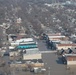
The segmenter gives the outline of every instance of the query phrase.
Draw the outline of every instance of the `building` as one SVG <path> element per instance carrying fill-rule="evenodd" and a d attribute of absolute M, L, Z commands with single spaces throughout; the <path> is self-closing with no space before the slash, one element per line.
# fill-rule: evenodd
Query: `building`
<path fill-rule="evenodd" d="M 39 52 L 39 49 L 37 48 L 33 48 L 29 49 L 22 50 L 24 51 L 22 52 L 26 52 L 26 54 L 34 54 Z"/>
<path fill-rule="evenodd" d="M 18 56 L 19 54 L 19 52 L 17 51 L 10 51 L 9 54 L 10 57 Z"/>
<path fill-rule="evenodd" d="M 11 62 L 10 67 L 22 68 L 28 68 L 27 64 L 23 63 L 12 63 Z"/>
<path fill-rule="evenodd" d="M 76 54 L 65 54 L 66 62 L 67 60 L 67 65 L 70 65 L 68 66 L 72 65 L 76 65 Z"/>
<path fill-rule="evenodd" d="M 68 37 L 60 35 L 58 36 L 48 36 L 49 40 L 50 40 L 53 41 L 51 40 L 58 41 L 63 41 L 68 40 Z"/>
<path fill-rule="evenodd" d="M 10 67 L 16 67 L 20 68 L 18 67 L 22 68 L 20 67 L 24 68 L 28 68 L 39 67 L 44 67 L 44 63 L 43 63 L 42 59 L 36 60 L 38 59 L 34 60 L 30 60 L 20 61 L 11 62 Z"/>
<path fill-rule="evenodd" d="M 68 40 L 64 41 L 60 41 L 61 44 L 73 44 L 73 42 L 71 41 L 66 41 Z"/>
<path fill-rule="evenodd" d="M 76 44 L 56 44 L 56 46 L 57 50 L 61 50 L 62 49 L 67 50 L 68 48 L 72 49 L 76 48 Z"/>
<path fill-rule="evenodd" d="M 34 42 L 32 43 L 27 43 L 18 45 L 16 48 L 19 52 L 22 52 L 28 54 L 34 54 L 39 52 L 39 50 L 36 43 Z"/>
<path fill-rule="evenodd" d="M 68 37 L 61 35 L 61 33 L 56 33 L 52 34 L 46 34 L 42 36 L 47 40 L 49 39 L 51 41 L 65 41 L 69 39 Z"/>
<path fill-rule="evenodd" d="M 34 41 L 33 38 L 23 38 L 15 41 L 19 43 L 22 42 L 27 42 Z"/>
<path fill-rule="evenodd" d="M 29 60 L 38 59 L 42 59 L 42 55 L 39 53 L 35 54 L 23 54 L 23 60 Z"/>

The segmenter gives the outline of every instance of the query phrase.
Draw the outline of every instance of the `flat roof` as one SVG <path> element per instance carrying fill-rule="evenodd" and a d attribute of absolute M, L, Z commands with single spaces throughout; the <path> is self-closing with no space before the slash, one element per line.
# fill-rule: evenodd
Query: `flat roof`
<path fill-rule="evenodd" d="M 58 44 L 58 46 L 76 46 L 76 44 Z"/>
<path fill-rule="evenodd" d="M 76 54 L 65 54 L 65 56 L 68 56 L 66 57 L 71 56 L 76 56 Z"/>

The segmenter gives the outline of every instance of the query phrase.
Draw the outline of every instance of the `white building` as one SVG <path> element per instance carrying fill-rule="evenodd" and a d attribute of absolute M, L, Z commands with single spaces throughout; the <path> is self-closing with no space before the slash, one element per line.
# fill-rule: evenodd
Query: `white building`
<path fill-rule="evenodd" d="M 35 41 L 31 38 L 23 38 L 19 40 L 16 40 L 17 43 L 24 42 L 26 42 Z"/>
<path fill-rule="evenodd" d="M 38 59 L 42 59 L 42 55 L 40 54 L 23 54 L 23 60 L 29 60 Z"/>

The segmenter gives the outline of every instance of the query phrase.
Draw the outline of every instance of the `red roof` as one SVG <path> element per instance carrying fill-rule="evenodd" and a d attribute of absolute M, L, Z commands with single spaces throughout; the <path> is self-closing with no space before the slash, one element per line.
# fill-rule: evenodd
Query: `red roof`
<path fill-rule="evenodd" d="M 58 46 L 76 46 L 76 44 L 58 44 Z"/>
<path fill-rule="evenodd" d="M 16 41 L 17 40 L 23 38 L 25 35 L 17 35 Z"/>

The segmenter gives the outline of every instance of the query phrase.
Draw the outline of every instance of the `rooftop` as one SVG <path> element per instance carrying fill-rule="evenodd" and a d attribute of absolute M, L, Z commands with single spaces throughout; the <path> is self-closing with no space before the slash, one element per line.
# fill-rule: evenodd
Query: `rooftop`
<path fill-rule="evenodd" d="M 65 56 L 76 56 L 76 54 L 65 54 Z"/>
<path fill-rule="evenodd" d="M 76 46 L 76 44 L 58 44 L 58 46 Z"/>

